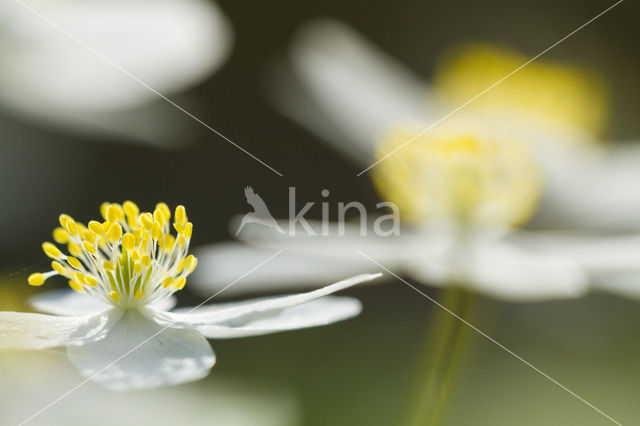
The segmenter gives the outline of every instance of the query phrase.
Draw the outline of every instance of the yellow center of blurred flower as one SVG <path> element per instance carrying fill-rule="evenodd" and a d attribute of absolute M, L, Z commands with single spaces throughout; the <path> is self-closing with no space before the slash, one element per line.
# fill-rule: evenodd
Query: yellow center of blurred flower
<path fill-rule="evenodd" d="M 435 129 L 401 148 L 378 164 L 371 172 L 374 183 L 383 198 L 397 204 L 403 221 L 414 223 L 446 222 L 464 226 L 479 227 L 511 227 L 527 221 L 535 211 L 540 197 L 542 182 L 536 162 L 524 144 L 454 128 L 440 130 Z M 417 133 L 404 129 L 391 131 L 380 145 L 379 158 L 383 157 L 411 139 Z"/>
<path fill-rule="evenodd" d="M 597 136 L 601 134 L 608 121 L 608 91 L 602 78 L 598 75 L 573 66 L 547 63 L 536 60 L 516 72 L 472 102 L 467 108 L 489 112 L 497 112 L 501 114 L 517 114 L 524 118 L 543 122 L 548 124 L 573 127 Z M 521 66 L 529 59 L 519 53 L 485 44 L 473 44 L 450 52 L 445 56 L 437 68 L 434 76 L 434 84 L 438 93 L 445 99 L 455 105 L 462 104 L 477 95 Z"/>
<path fill-rule="evenodd" d="M 130 200 L 122 204 L 102 203 L 101 210 L 104 221 L 91 221 L 85 226 L 64 213 L 59 218 L 60 226 L 53 231 L 53 238 L 59 244 L 66 244 L 70 255 L 65 254 L 50 242 L 43 243 L 43 251 L 53 260 L 50 272 L 31 274 L 28 279 L 30 285 L 41 286 L 49 276 L 61 275 L 69 279 L 69 286 L 76 291 L 86 293 L 104 302 L 124 308 L 141 306 L 167 297 L 184 287 L 187 276 L 196 268 L 197 260 L 193 255 L 187 255 L 193 227 L 187 219 L 185 208 L 181 206 L 176 207 L 173 226 L 178 236 L 171 235 L 171 211 L 165 203 L 158 203 L 154 212 L 140 213 L 139 208 Z"/>

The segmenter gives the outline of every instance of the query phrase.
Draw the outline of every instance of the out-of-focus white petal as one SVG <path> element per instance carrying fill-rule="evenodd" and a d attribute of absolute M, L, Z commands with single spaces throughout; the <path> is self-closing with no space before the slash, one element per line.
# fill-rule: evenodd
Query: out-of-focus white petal
<path fill-rule="evenodd" d="M 196 328 L 208 338 L 231 338 L 262 335 L 277 332 L 326 325 L 353 317 L 359 314 L 362 308 L 361 303 L 356 299 L 349 297 L 326 296 L 319 299 L 281 311 L 271 316 L 261 318 L 254 321 L 248 320 L 231 320 L 226 322 L 207 325 L 197 325 Z M 241 308 L 257 302 L 255 300 L 215 305 L 199 308 L 195 312 L 199 314 L 206 314 L 212 317 L 228 309 Z M 179 315 L 170 317 L 180 320 L 180 316 L 189 316 L 189 308 L 173 312 Z M 263 302 L 270 299 L 262 299 Z"/>
<path fill-rule="evenodd" d="M 109 1 L 97 0 L 58 3 L 45 0 L 38 0 L 27 3 L 78 39 L 158 91 L 172 93 L 199 82 L 220 65 L 228 53 L 230 38 L 228 24 L 214 4 L 200 0 L 121 0 Z M 3 39 L 7 48 L 0 71 L 3 87 L 11 87 L 15 102 L 42 103 L 42 108 L 54 107 L 95 110 L 107 110 L 131 108 L 157 96 L 139 83 L 111 65 L 17 2 L 5 2 L 0 11 L 6 25 Z M 2 96 L 8 96 L 8 90 L 2 90 Z"/>
<path fill-rule="evenodd" d="M 105 338 L 99 341 L 79 346 L 71 346 L 66 349 L 71 361 L 80 371 L 83 376 L 89 378 L 112 390 L 127 390 L 142 389 L 193 381 L 205 377 L 215 362 L 215 357 L 209 344 L 199 331 L 188 329 L 167 329 L 137 311 L 131 310 L 126 312 Z"/>
<path fill-rule="evenodd" d="M 306 304 L 357 284 L 378 278 L 382 274 L 362 274 L 327 286 L 320 289 L 305 293 L 247 301 L 237 304 L 228 304 L 219 308 L 214 305 L 201 311 L 197 309 L 189 313 L 162 313 L 157 315 L 158 320 L 176 327 L 195 327 L 199 329 L 207 330 L 207 334 L 214 335 L 217 330 L 215 326 L 222 326 L 217 329 L 227 337 L 234 337 L 231 329 L 247 326 L 246 331 L 238 330 L 238 336 L 242 336 L 246 332 L 256 332 L 260 329 L 264 330 L 261 334 L 273 331 L 278 331 L 279 327 L 292 327 L 283 329 L 288 329 L 308 327 L 311 322 L 320 318 L 318 309 L 323 306 L 332 308 L 323 319 L 330 322 L 352 316 L 360 311 L 353 302 L 341 299 L 338 301 L 330 300 L 320 305 L 314 305 L 309 311 L 301 308 L 291 313 L 285 314 L 283 312 Z M 311 315 L 309 323 L 303 318 L 308 311 Z M 259 324 L 253 329 L 252 324 Z M 269 326 L 274 329 L 269 331 Z"/>
<path fill-rule="evenodd" d="M 0 312 L 0 349 L 11 349 L 15 350 L 30 349 L 40 349 L 59 346 L 87 344 L 104 338 L 120 318 L 120 312 L 113 310 L 95 314 L 71 317 L 17 312 Z"/>
<path fill-rule="evenodd" d="M 419 123 L 429 123 L 432 115 L 428 100 L 429 88 L 394 59 L 381 51 L 348 27 L 336 21 L 320 20 L 307 25 L 298 33 L 291 50 L 292 65 L 307 94 L 313 98 L 313 103 L 349 137 L 349 141 L 329 140 L 344 151 L 357 156 L 356 160 L 367 161 L 371 159 L 380 136 L 393 124 L 406 120 Z M 294 119 L 304 119 L 299 110 L 301 103 L 294 101 L 287 103 L 284 96 L 280 101 L 280 108 Z M 308 120 L 302 124 L 314 127 L 314 121 Z M 354 147 L 341 147 L 346 142 L 350 142 Z M 326 131 L 311 128 L 322 135 Z"/>
<path fill-rule="evenodd" d="M 592 287 L 613 292 L 624 296 L 640 298 L 640 235 L 622 236 L 598 236 L 574 234 L 550 233 L 521 234 L 517 242 L 532 249 L 571 260 L 580 265 L 588 274 Z"/>
<path fill-rule="evenodd" d="M 584 294 L 588 288 L 588 278 L 585 272 L 575 263 L 559 256 L 553 256 L 526 250 L 505 241 L 497 241 L 486 244 L 479 244 L 474 248 L 474 252 L 471 258 L 470 275 L 473 288 L 497 298 L 520 301 L 527 301 L 574 297 Z"/>
<path fill-rule="evenodd" d="M 361 256 L 353 256 L 339 261 L 293 251 L 284 251 L 274 257 L 249 273 L 248 272 L 278 252 L 276 249 L 256 247 L 236 242 L 228 242 L 199 247 L 195 253 L 199 261 L 198 267 L 190 278 L 190 284 L 208 295 L 227 287 L 221 295 L 223 296 L 273 290 L 297 290 L 317 287 L 318 283 L 336 281 L 346 276 L 351 276 L 369 271 L 375 266 Z M 326 266 L 330 263 L 331 267 Z"/>
<path fill-rule="evenodd" d="M 225 295 L 276 289 L 282 290 L 311 288 L 325 282 L 378 269 L 372 262 L 360 253 L 360 250 L 392 270 L 403 268 L 405 264 L 413 259 L 419 260 L 447 250 L 452 242 L 441 233 L 433 232 L 421 233 L 406 229 L 397 236 L 379 236 L 367 225 L 365 234 L 359 225 L 346 223 L 342 233 L 335 223 L 328 224 L 324 233 L 322 223 L 315 221 L 307 221 L 313 234 L 299 225 L 291 229 L 287 221 L 280 221 L 279 225 L 286 233 L 281 233 L 258 224 L 249 224 L 244 227 L 238 237 L 250 244 L 224 243 L 202 247 L 195 253 L 200 261 L 192 279 L 193 285 L 210 294 L 229 286 L 223 291 Z M 272 256 L 279 250 L 283 251 L 256 269 L 252 269 Z"/>
<path fill-rule="evenodd" d="M 0 102 L 11 112 L 77 132 L 108 137 L 117 137 L 157 144 L 176 144 L 177 131 L 183 129 L 186 118 L 179 120 L 177 130 L 165 125 L 167 114 L 174 116 L 177 112 L 144 84 L 167 96 L 179 93 L 203 81 L 222 64 L 227 57 L 231 46 L 231 30 L 228 22 L 213 2 L 202 0 L 117 0 L 113 1 L 99 0 L 59 2 L 46 0 L 25 2 L 44 16 L 95 51 L 91 51 L 18 2 L 3 2 L 0 6 L 0 22 L 3 26 L 2 37 L 3 60 L 0 64 Z M 116 66 L 102 59 L 99 54 L 113 62 Z"/>
<path fill-rule="evenodd" d="M 545 193 L 539 214 L 534 224 L 541 226 L 570 229 L 586 228 L 590 229 L 619 230 L 640 229 L 640 223 L 640 147 L 639 143 L 612 143 L 609 151 L 603 155 L 597 155 L 572 151 L 564 156 L 564 161 L 557 163 Z"/>
<path fill-rule="evenodd" d="M 443 286 L 454 282 L 463 283 L 473 290 L 501 299 L 513 301 L 530 301 L 560 298 L 576 297 L 587 291 L 588 279 L 586 274 L 576 263 L 564 258 L 525 249 L 516 244 L 500 239 L 479 238 L 468 242 L 467 246 L 450 254 L 452 258 L 444 257 L 431 259 L 407 267 L 408 273 L 418 280 L 428 284 Z"/>

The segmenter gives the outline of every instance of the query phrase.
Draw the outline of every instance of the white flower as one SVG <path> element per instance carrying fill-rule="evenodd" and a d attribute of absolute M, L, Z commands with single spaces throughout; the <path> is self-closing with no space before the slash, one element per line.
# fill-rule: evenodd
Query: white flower
<path fill-rule="evenodd" d="M 558 216 L 575 227 L 602 224 L 618 226 L 631 225 L 631 214 L 640 213 L 640 204 L 625 200 L 634 176 L 640 168 L 611 159 L 618 153 L 603 155 L 595 140 L 605 121 L 606 97 L 597 78 L 568 66 L 531 64 L 463 110 L 422 134 L 418 133 L 526 61 L 523 57 L 479 44 L 455 53 L 436 73 L 436 86 L 428 85 L 342 24 L 324 21 L 311 24 L 300 32 L 291 50 L 292 77 L 287 75 L 272 92 L 284 112 L 319 134 L 347 154 L 364 169 L 380 159 L 369 171 L 381 196 L 399 206 L 402 218 L 407 222 L 398 237 L 361 236 L 356 225 L 349 236 L 307 236 L 299 229 L 294 238 L 254 226 L 239 235 L 257 248 L 228 243 L 201 250 L 200 255 L 207 266 L 195 280 L 205 288 L 218 288 L 217 278 L 238 276 L 236 257 L 264 255 L 270 248 L 287 249 L 276 261 L 233 290 L 253 289 L 268 283 L 290 287 L 341 274 L 363 271 L 375 261 L 395 273 L 409 275 L 425 284 L 440 285 L 454 281 L 499 298 L 514 300 L 528 300 L 576 296 L 585 292 L 590 284 L 604 282 L 601 272 L 640 271 L 640 244 L 636 238 L 633 253 L 620 259 L 610 245 L 619 245 L 614 237 L 597 238 L 544 235 L 514 229 L 524 224 L 549 225 Z M 584 251 L 601 252 L 606 260 L 597 265 L 588 261 Z M 331 269 L 311 266 L 312 260 L 331 265 Z M 585 182 L 597 189 L 596 193 L 584 189 Z M 214 278 L 209 267 L 219 272 Z M 562 237 L 562 245 L 553 244 Z"/>
<path fill-rule="evenodd" d="M 528 57 L 482 44 L 467 46 L 452 52 L 437 68 L 433 84 L 428 83 L 344 24 L 323 19 L 303 27 L 294 41 L 290 53 L 290 74 L 276 80 L 270 92 L 277 106 L 286 114 L 318 134 L 357 163 L 361 170 L 374 162 L 378 145 L 388 131 L 402 123 L 419 124 L 418 130 L 427 128 L 526 62 Z M 640 228 L 640 187 L 636 183 L 640 177 L 640 144 L 614 143 L 599 144 L 597 139 L 607 121 L 608 96 L 599 77 L 568 65 L 549 64 L 538 58 L 451 116 L 479 122 L 482 126 L 514 133 L 530 144 L 541 164 L 545 180 L 544 195 L 532 223 L 541 227 L 616 230 Z"/>
<path fill-rule="evenodd" d="M 192 255 L 187 255 L 192 229 L 183 206 L 176 207 L 173 226 L 177 232 L 177 237 L 170 234 L 170 212 L 165 203 L 159 203 L 153 213 L 141 213 L 134 203 L 126 202 L 122 205 L 105 203 L 101 208 L 105 222 L 91 221 L 86 227 L 65 214 L 60 216 L 61 227 L 53 231 L 56 242 L 67 245 L 71 255 L 65 255 L 52 243 L 43 243 L 45 254 L 54 259 L 51 272 L 32 274 L 29 278 L 30 285 L 39 286 L 50 276 L 61 275 L 67 278 L 73 291 L 45 293 L 34 300 L 34 307 L 47 314 L 0 312 L 0 349 L 39 349 L 66 345 L 69 358 L 84 376 L 114 390 L 140 389 L 197 380 L 207 375 L 216 358 L 205 338 L 228 338 L 257 335 L 327 324 L 357 315 L 362 307 L 357 300 L 345 297 L 326 297 L 333 293 L 380 275 L 361 275 L 303 294 L 169 311 L 176 304 L 172 294 L 185 286 L 187 276 L 195 269 L 198 260 Z"/>
<path fill-rule="evenodd" d="M 0 102 L 15 112 L 50 123 L 84 131 L 100 130 L 155 142 L 162 137 L 162 132 L 152 133 L 139 122 L 162 121 L 153 119 L 157 113 L 149 104 L 164 102 L 140 81 L 166 96 L 181 92 L 203 81 L 226 60 L 231 46 L 231 29 L 226 19 L 213 2 L 202 0 L 114 0 L 69 1 L 37 0 L 25 2 L 28 8 L 16 1 L 4 2 L 0 7 L 0 51 L 3 59 L 0 63 Z M 38 13 L 51 21 L 47 23 Z M 130 116 L 136 111 L 135 120 Z"/>

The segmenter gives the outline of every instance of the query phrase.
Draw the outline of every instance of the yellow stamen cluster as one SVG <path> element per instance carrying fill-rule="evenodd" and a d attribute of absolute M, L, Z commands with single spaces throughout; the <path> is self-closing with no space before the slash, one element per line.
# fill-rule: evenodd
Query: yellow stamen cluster
<path fill-rule="evenodd" d="M 122 204 L 103 203 L 100 208 L 103 221 L 90 221 L 86 226 L 65 214 L 59 216 L 60 227 L 53 230 L 53 240 L 59 244 L 66 244 L 69 255 L 63 253 L 55 244 L 48 242 L 42 243 L 43 250 L 48 257 L 52 258 L 51 271 L 44 273 L 34 273 L 27 278 L 30 285 L 41 286 L 50 276 L 59 275 L 68 278 L 71 289 L 89 294 L 105 302 L 125 308 L 139 306 L 167 297 L 184 287 L 187 277 L 196 267 L 197 259 L 187 253 L 194 226 L 188 220 L 184 206 L 178 206 L 175 210 L 174 221 L 171 225 L 171 211 L 165 203 L 159 203 L 153 212 L 141 212 L 134 202 L 127 201 Z M 176 232 L 175 237 L 171 232 L 172 227 Z"/>
<path fill-rule="evenodd" d="M 491 112 L 498 112 L 501 116 L 518 114 L 519 117 L 541 121 L 554 125 L 569 126 L 599 136 L 608 122 L 609 103 L 608 92 L 603 79 L 597 74 L 572 66 L 535 61 L 520 69 L 473 101 L 468 107 L 476 111 Z M 434 84 L 438 93 L 456 107 L 469 100 L 526 63 L 529 58 L 516 52 L 500 48 L 487 44 L 472 44 L 451 51 L 444 56 L 434 75 Z"/>
<path fill-rule="evenodd" d="M 523 144 L 456 127 L 449 128 L 434 130 L 405 145 L 372 169 L 373 180 L 382 197 L 394 203 L 399 207 L 402 220 L 412 223 L 448 222 L 463 226 L 497 227 L 504 228 L 517 225 L 529 219 L 536 209 L 541 190 L 541 177 L 535 160 Z M 419 131 L 403 129 L 390 132 L 387 138 L 380 146 L 379 157 L 383 157 L 413 138 Z"/>

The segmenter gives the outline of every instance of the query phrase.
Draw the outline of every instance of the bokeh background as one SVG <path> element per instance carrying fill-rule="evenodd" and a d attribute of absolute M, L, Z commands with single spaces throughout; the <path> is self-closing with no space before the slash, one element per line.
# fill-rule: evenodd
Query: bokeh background
<path fill-rule="evenodd" d="M 149 209 L 158 201 L 185 204 L 196 228 L 192 245 L 229 239 L 228 219 L 247 210 L 242 188 L 250 184 L 268 202 L 274 217 L 287 215 L 287 186 L 295 186 L 300 203 L 320 200 L 320 190 L 330 189 L 332 202 L 358 200 L 373 208 L 378 199 L 367 176 L 355 177 L 358 168 L 313 135 L 275 112 L 265 95 L 268 71 L 284 54 L 295 29 L 312 18 L 329 16 L 345 21 L 427 79 L 439 54 L 456 41 L 483 40 L 512 46 L 532 57 L 613 3 L 601 0 L 437 1 L 330 1 L 217 2 L 234 29 L 234 44 L 228 60 L 220 70 L 193 88 L 172 97 L 177 103 L 284 174 L 278 176 L 160 99 L 164 127 L 170 127 L 178 148 L 170 149 L 127 141 L 114 136 L 98 137 L 35 121 L 8 108 L 0 109 L 0 309 L 26 309 L 25 299 L 40 290 L 26 286 L 26 278 L 44 258 L 39 244 L 48 238 L 62 211 L 85 222 L 96 215 L 100 202 L 132 200 Z M 234 382 L 271 396 L 274 407 L 287 412 L 281 424 L 326 425 L 398 425 L 433 305 L 397 280 L 389 279 L 383 285 L 355 289 L 349 292 L 363 301 L 365 311 L 358 318 L 328 327 L 248 339 L 212 342 L 219 363 L 203 382 L 178 386 L 176 392 L 196 395 L 184 419 L 217 419 L 209 404 L 221 397 L 220 383 Z M 516 304 L 482 298 L 472 322 L 506 346 L 624 424 L 634 424 L 640 416 L 636 401 L 640 395 L 640 312 L 638 302 L 596 292 L 574 301 Z M 474 335 L 445 425 L 537 425 L 541 424 L 604 425 L 611 422 L 481 336 Z M 613 109 L 607 139 L 636 139 L 640 133 L 640 53 L 638 49 L 640 4 L 628 0 L 545 55 L 549 59 L 573 62 L 599 70 L 610 84 Z M 45 368 L 48 381 L 61 384 L 33 398 L 21 413 L 37 410 L 81 380 L 62 369 Z M 78 403 L 75 395 L 60 403 L 70 414 L 85 404 L 98 406 L 106 398 L 117 407 L 126 394 L 116 398 L 89 383 L 95 396 Z M 206 295 L 186 290 L 180 296 L 183 304 L 200 302 Z M 111 424 L 106 416 L 89 420 L 78 414 L 77 424 Z M 0 368 L 10 369 L 16 358 L 2 354 Z M 0 374 L 0 388 L 12 385 L 9 375 Z M 139 404 L 137 410 L 155 411 L 153 404 Z M 235 386 L 239 407 L 242 411 L 242 392 Z M 0 400 L 0 420 L 7 400 Z M 16 387 L 27 399 L 30 390 Z M 318 207 L 307 217 L 321 216 Z M 48 425 L 46 414 L 38 421 Z M 53 280 L 47 286 L 64 285 Z M 59 352 L 49 356 L 64 359 Z"/>

